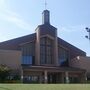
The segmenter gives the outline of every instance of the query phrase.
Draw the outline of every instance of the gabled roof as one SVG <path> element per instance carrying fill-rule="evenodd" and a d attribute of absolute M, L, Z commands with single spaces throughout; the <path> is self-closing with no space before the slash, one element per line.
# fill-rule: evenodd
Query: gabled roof
<path fill-rule="evenodd" d="M 60 46 L 61 45 L 64 47 L 68 48 L 68 49 L 70 52 L 71 59 L 73 56 L 73 58 L 77 56 L 86 56 L 86 53 L 80 49 L 74 46 L 60 38 L 58 38 L 58 42 Z"/>
<path fill-rule="evenodd" d="M 35 40 L 36 34 L 34 33 L 29 35 L 28 35 L 17 38 L 6 41 L 0 43 L 0 49 L 3 49 L 10 50 L 8 49 L 13 50 L 19 50 L 20 49 L 19 46 L 20 44 L 28 42 Z"/>
<path fill-rule="evenodd" d="M 20 50 L 20 44 L 21 44 L 33 41 L 36 39 L 36 33 L 35 33 L 28 35 L 17 38 L 11 40 L 5 41 L 0 43 L 0 49 L 9 50 Z M 60 46 L 61 45 L 64 47 L 68 48 L 70 50 L 71 54 L 76 56 L 81 55 L 79 56 L 84 56 L 87 54 L 85 52 L 72 45 L 60 38 L 58 38 L 58 42 Z M 74 57 L 73 55 L 72 57 Z"/>

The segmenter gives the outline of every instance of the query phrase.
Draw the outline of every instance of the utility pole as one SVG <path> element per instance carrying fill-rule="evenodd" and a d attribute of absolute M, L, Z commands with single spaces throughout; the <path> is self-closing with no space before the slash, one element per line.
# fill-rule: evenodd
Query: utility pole
<path fill-rule="evenodd" d="M 90 42 L 90 28 L 87 27 L 85 28 L 88 33 L 89 34 L 85 36 Z"/>

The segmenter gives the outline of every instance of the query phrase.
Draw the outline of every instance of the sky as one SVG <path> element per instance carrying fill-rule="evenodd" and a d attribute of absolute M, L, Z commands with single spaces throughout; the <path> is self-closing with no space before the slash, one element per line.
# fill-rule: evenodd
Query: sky
<path fill-rule="evenodd" d="M 58 36 L 71 44 L 86 52 L 88 57 L 89 55 L 90 57 L 90 41 L 84 37 L 86 36 L 84 35 L 88 35 L 87 31 L 85 29 L 86 27 L 90 27 L 90 0 L 47 0 L 47 8 L 50 12 L 50 23 L 58 29 Z M 34 33 L 37 26 L 41 24 L 42 24 L 42 13 L 44 9 L 45 11 L 45 0 L 0 0 L 0 42 L 2 42 L 11 39 L 19 37 L 30 34 Z"/>

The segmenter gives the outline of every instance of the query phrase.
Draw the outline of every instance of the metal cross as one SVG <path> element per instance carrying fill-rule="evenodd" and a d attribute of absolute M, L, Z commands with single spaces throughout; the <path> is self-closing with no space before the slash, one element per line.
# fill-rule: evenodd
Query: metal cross
<path fill-rule="evenodd" d="M 47 1 L 45 0 L 45 9 L 47 9 Z"/>

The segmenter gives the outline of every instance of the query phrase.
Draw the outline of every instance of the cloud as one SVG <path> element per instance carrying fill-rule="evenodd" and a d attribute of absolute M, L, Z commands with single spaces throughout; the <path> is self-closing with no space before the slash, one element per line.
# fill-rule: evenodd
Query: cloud
<path fill-rule="evenodd" d="M 76 25 L 74 26 L 65 26 L 60 28 L 61 33 L 62 32 L 65 32 L 69 33 L 76 32 L 80 31 L 85 30 L 86 25 Z"/>
<path fill-rule="evenodd" d="M 1 33 L 0 34 L 0 42 L 4 41 L 7 37 L 5 34 Z"/>
<path fill-rule="evenodd" d="M 14 24 L 20 28 L 23 29 L 30 30 L 30 25 L 23 19 L 16 13 L 14 12 L 8 11 L 6 15 L 5 13 L 4 19 L 5 17 L 5 20 Z"/>
<path fill-rule="evenodd" d="M 0 11 L 3 11 L 6 7 L 5 0 L 0 0 Z"/>
<path fill-rule="evenodd" d="M 29 30 L 30 30 L 30 24 L 25 21 L 19 14 L 13 11 L 7 9 L 7 8 L 2 9 L 4 8 L 1 7 L 5 6 L 6 7 L 5 2 L 5 0 L 0 0 L 0 6 L 1 4 L 0 9 L 0 20 L 3 20 L 7 22 L 12 23 L 18 27 L 22 29 Z"/>
<path fill-rule="evenodd" d="M 5 4 L 5 0 L 0 0 L 0 7 L 4 5 Z"/>

